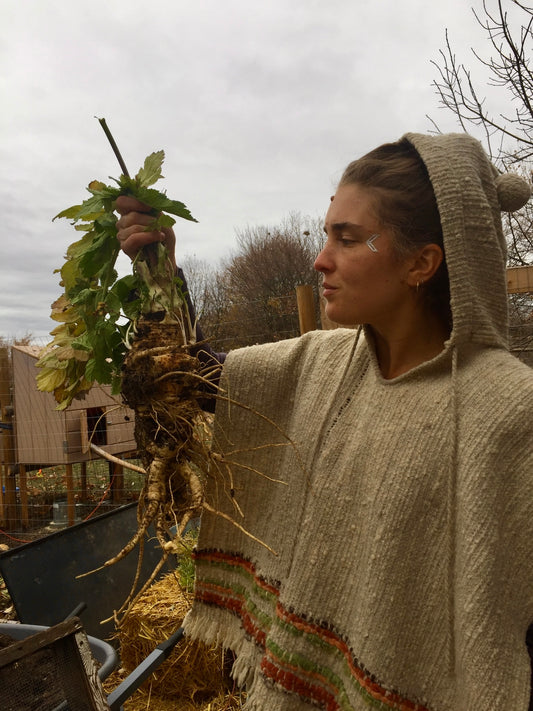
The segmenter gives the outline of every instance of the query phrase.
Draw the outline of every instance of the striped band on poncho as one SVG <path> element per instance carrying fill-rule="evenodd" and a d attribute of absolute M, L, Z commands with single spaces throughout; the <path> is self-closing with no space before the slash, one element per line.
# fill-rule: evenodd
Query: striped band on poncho
<path fill-rule="evenodd" d="M 248 560 L 219 551 L 203 551 L 195 554 L 196 564 L 201 567 L 204 562 L 209 564 L 210 576 L 198 583 L 195 596 L 199 602 L 225 610 L 239 617 L 245 632 L 262 652 L 261 670 L 265 677 L 298 696 L 329 711 L 350 711 L 352 707 L 344 689 L 347 684 L 374 708 L 386 711 L 392 708 L 402 711 L 429 711 L 427 707 L 417 704 L 386 688 L 377 681 L 374 676 L 359 663 L 347 639 L 326 624 L 307 619 L 284 607 L 279 601 L 279 582 L 267 581 L 257 574 L 254 565 Z M 312 647 L 321 649 L 325 659 L 335 658 L 336 663 L 321 667 L 315 659 L 294 654 L 267 640 L 273 625 L 282 626 L 292 636 L 304 637 Z M 331 668 L 341 666 L 342 674 L 334 674 Z"/>

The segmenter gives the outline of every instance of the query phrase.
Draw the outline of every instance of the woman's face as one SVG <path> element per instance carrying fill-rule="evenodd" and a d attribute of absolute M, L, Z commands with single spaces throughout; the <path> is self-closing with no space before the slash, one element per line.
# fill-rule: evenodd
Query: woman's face
<path fill-rule="evenodd" d="M 370 324 L 379 330 L 386 329 L 388 323 L 400 317 L 405 307 L 412 305 L 412 288 L 406 281 L 410 260 L 401 261 L 394 252 L 392 232 L 380 224 L 374 213 L 370 191 L 355 184 L 340 185 L 327 212 L 324 228 L 327 236 L 326 242 L 315 262 L 315 269 L 323 274 L 323 295 L 326 301 L 326 313 L 329 319 L 341 325 Z"/>

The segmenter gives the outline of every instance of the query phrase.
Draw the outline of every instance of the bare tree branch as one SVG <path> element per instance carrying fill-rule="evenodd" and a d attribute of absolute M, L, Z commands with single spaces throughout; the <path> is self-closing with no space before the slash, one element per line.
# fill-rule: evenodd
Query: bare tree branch
<path fill-rule="evenodd" d="M 533 154 L 533 72 L 531 68 L 530 55 L 533 48 L 533 9 L 516 0 L 507 0 L 507 4 L 520 14 L 520 29 L 512 29 L 509 13 L 504 7 L 505 0 L 497 0 L 495 11 L 490 10 L 488 0 L 483 0 L 483 14 L 473 8 L 474 19 L 486 33 L 489 43 L 488 52 L 481 53 L 472 49 L 473 55 L 477 62 L 489 72 L 488 86 L 503 89 L 511 95 L 511 103 L 515 104 L 514 115 L 503 113 L 496 114 L 489 109 L 486 97 L 479 96 L 470 71 L 464 64 L 457 61 L 447 31 L 445 40 L 446 48 L 440 51 L 441 60 L 432 62 L 439 72 L 439 78 L 433 82 L 441 101 L 441 105 L 455 115 L 462 129 L 467 131 L 470 124 L 481 127 L 484 132 L 488 151 L 494 161 L 506 165 L 530 160 Z M 433 125 L 437 127 L 436 121 L 432 120 Z M 518 22 L 518 16 L 513 21 Z"/>
<path fill-rule="evenodd" d="M 533 51 L 533 9 L 520 0 L 482 0 L 482 10 L 472 9 L 475 20 L 485 33 L 489 44 L 483 50 L 471 49 L 475 61 L 489 75 L 481 91 L 492 91 L 491 98 L 501 100 L 502 94 L 508 96 L 509 111 L 492 111 L 485 95 L 480 93 L 469 68 L 457 60 L 447 30 L 445 34 L 445 49 L 440 51 L 440 60 L 432 62 L 439 73 L 434 83 L 442 107 L 453 113 L 464 132 L 474 125 L 483 131 L 485 147 L 495 165 L 505 170 L 511 167 L 530 181 L 533 156 L 533 71 L 531 67 L 531 58 Z M 504 215 L 503 223 L 507 238 L 509 265 L 525 266 L 533 262 L 533 206 L 530 202 L 517 213 Z M 532 295 L 522 294 L 510 299 L 510 312 L 513 323 L 530 323 L 533 313 Z M 436 121 L 428 117 L 435 129 L 440 131 Z"/>

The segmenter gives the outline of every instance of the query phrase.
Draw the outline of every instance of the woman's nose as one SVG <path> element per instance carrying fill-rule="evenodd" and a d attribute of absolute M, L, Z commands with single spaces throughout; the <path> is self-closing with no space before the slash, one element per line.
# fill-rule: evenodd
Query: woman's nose
<path fill-rule="evenodd" d="M 316 257 L 314 264 L 314 269 L 319 272 L 325 272 L 331 269 L 330 263 L 331 261 L 328 256 L 327 246 L 326 244 Z"/>

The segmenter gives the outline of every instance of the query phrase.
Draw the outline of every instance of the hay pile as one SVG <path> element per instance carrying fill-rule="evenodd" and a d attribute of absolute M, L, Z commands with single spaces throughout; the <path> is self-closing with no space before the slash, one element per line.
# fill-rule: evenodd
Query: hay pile
<path fill-rule="evenodd" d="M 228 662 L 221 647 L 210 648 L 199 642 L 184 639 L 179 642 L 170 655 L 134 695 L 124 705 L 125 711 L 168 711 L 178 709 L 185 711 L 230 711 L 241 708 L 240 694 L 231 692 L 232 683 L 228 676 Z M 113 674 L 104 684 L 108 694 L 131 672 L 162 642 L 169 638 L 181 625 L 182 620 L 192 603 L 193 594 L 182 587 L 176 574 L 170 573 L 152 585 L 136 602 L 121 624 L 117 634 L 120 644 L 121 670 Z"/>
<path fill-rule="evenodd" d="M 148 693 L 141 693 L 139 692 L 123 704 L 124 711 L 237 711 L 242 709 L 241 701 L 237 697 L 230 695 L 220 695 L 211 701 L 201 705 L 194 704 L 180 699 L 178 700 L 152 696 Z"/>

